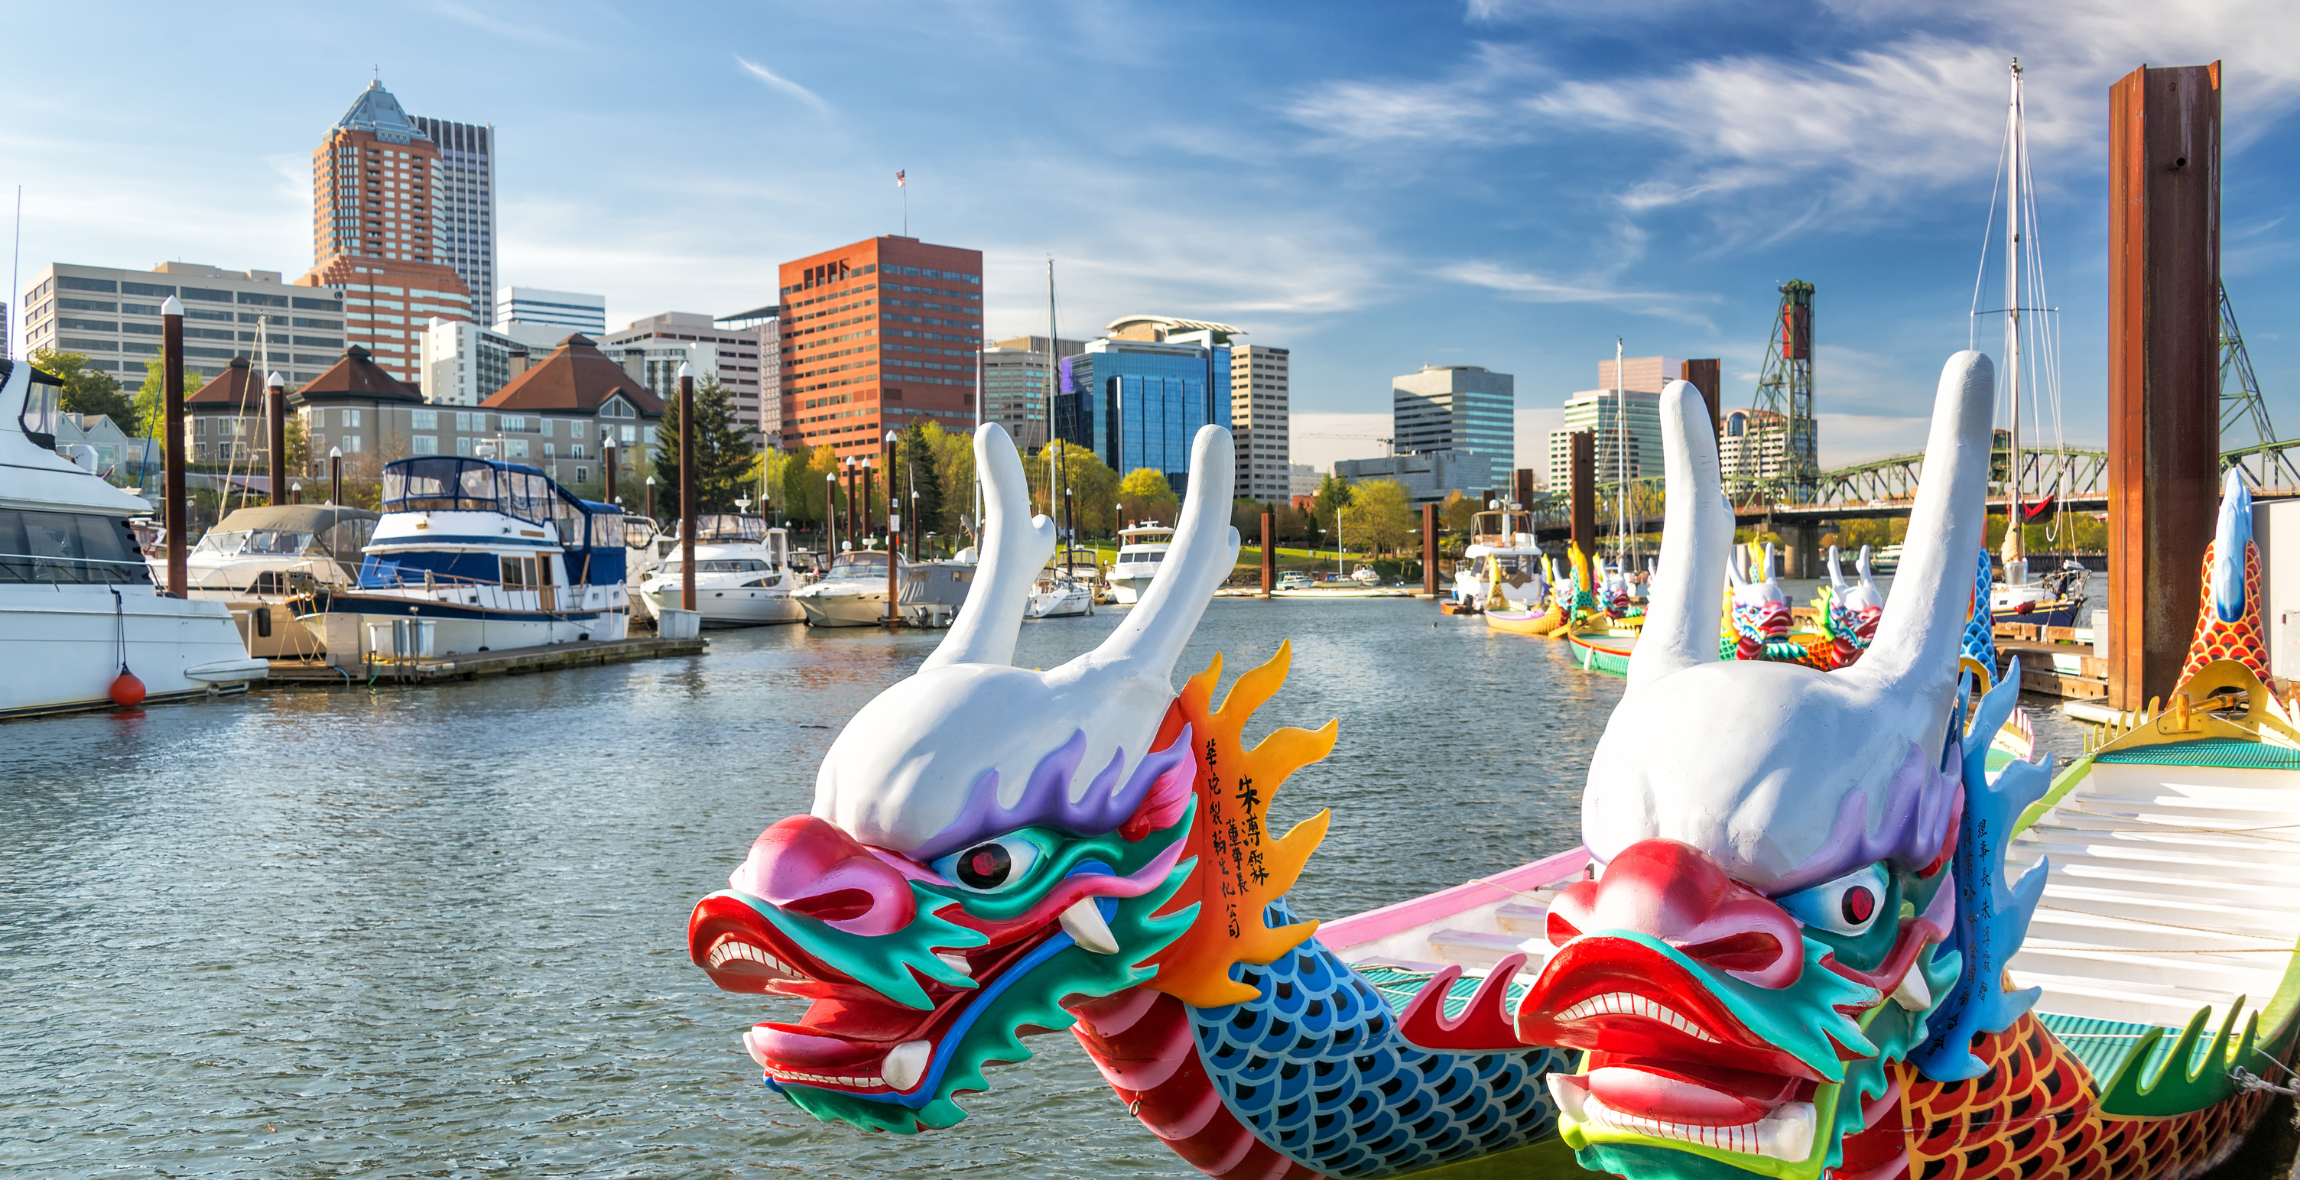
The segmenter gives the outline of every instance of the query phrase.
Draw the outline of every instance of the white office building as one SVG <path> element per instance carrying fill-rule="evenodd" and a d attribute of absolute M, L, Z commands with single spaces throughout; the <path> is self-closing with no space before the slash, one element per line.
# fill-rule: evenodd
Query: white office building
<path fill-rule="evenodd" d="M 606 333 L 605 298 L 601 295 L 552 290 L 534 287 L 509 286 L 501 289 L 494 301 L 495 326 L 501 332 L 512 326 L 530 326 L 537 329 L 557 329 L 556 340 L 577 332 L 596 338 Z"/>
<path fill-rule="evenodd" d="M 1447 450 L 1468 452 L 1478 457 L 1488 469 L 1481 475 L 1463 469 L 1461 477 L 1471 488 L 1503 488 L 1511 486 L 1514 468 L 1514 376 L 1473 365 L 1434 365 L 1393 379 L 1393 450 L 1397 455 L 1424 455 Z"/>
<path fill-rule="evenodd" d="M 346 348 L 344 295 L 339 288 L 286 285 L 278 271 L 229 271 L 201 264 L 167 262 L 149 271 L 55 263 L 32 274 L 22 294 L 25 326 L 21 346 L 24 355 L 42 347 L 85 354 L 90 368 L 112 374 L 125 385 L 140 385 L 148 362 L 160 357 L 161 305 L 171 295 L 183 301 L 186 368 L 212 377 L 237 356 L 246 356 L 265 373 L 280 371 L 291 386 L 300 386 L 334 365 Z"/>
<path fill-rule="evenodd" d="M 1231 383 L 1232 423 L 1236 453 L 1236 495 L 1267 503 L 1283 500 L 1291 495 L 1289 405 L 1290 391 L 1290 349 L 1236 343 L 1231 346 Z"/>
<path fill-rule="evenodd" d="M 753 433 L 755 443 L 764 441 L 767 426 L 779 426 L 779 421 L 762 422 L 761 395 L 763 368 L 768 365 L 767 354 L 779 346 L 779 320 L 745 329 L 720 328 L 712 316 L 697 313 L 667 312 L 640 320 L 598 339 L 598 348 L 665 401 L 677 398 L 676 375 L 681 363 L 690 364 L 697 382 L 712 376 L 727 390 L 738 426 Z M 779 372 L 776 368 L 776 389 L 779 400 Z"/>
<path fill-rule="evenodd" d="M 531 348 L 507 335 L 472 323 L 433 317 L 421 339 L 422 392 L 429 403 L 477 407 L 514 377 L 513 355 L 540 354 L 548 350 Z"/>

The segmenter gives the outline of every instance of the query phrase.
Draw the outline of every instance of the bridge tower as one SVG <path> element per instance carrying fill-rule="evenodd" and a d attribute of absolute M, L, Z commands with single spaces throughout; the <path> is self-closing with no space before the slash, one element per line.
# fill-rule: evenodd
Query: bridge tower
<path fill-rule="evenodd" d="M 2224 285 L 2219 288 L 2220 396 L 2220 440 L 2224 462 L 2243 466 L 2255 485 L 2300 486 L 2300 471 L 2281 448 L 2271 448 L 2277 439 Z M 2236 431 L 2248 424 L 2254 433 L 2253 447 L 2248 448 L 2235 442 Z"/>
<path fill-rule="evenodd" d="M 1808 503 L 1815 493 L 1818 474 L 1816 424 L 1814 419 L 1812 349 L 1814 284 L 1793 279 L 1778 287 L 1781 296 L 1771 333 L 1772 337 L 1753 401 L 1753 408 L 1779 415 L 1783 435 L 1779 459 L 1762 475 L 1779 489 L 1780 499 Z"/>

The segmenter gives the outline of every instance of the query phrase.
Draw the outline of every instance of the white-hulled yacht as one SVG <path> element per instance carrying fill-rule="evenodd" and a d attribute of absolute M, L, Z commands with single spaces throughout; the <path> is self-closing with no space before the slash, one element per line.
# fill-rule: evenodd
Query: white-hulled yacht
<path fill-rule="evenodd" d="M 291 585 L 347 586 L 356 581 L 362 550 L 372 537 L 380 514 L 362 509 L 331 505 L 286 505 L 274 507 L 247 507 L 231 511 L 208 530 L 186 556 L 190 597 L 280 600 L 290 593 Z M 165 558 L 146 556 L 156 578 L 164 575 Z"/>
<path fill-rule="evenodd" d="M 807 615 L 792 596 L 799 581 L 792 567 L 787 531 L 768 527 L 760 517 L 735 514 L 699 514 L 695 534 L 696 606 L 703 627 L 722 627 L 805 622 Z M 670 541 L 669 555 L 647 572 L 640 582 L 640 594 L 652 611 L 679 608 L 683 598 L 683 559 L 679 541 Z"/>
<path fill-rule="evenodd" d="M 335 652 L 354 642 L 373 654 L 439 655 L 625 638 L 628 620 L 623 513 L 614 505 L 580 500 L 533 467 L 482 457 L 426 456 L 389 462 L 382 475 L 383 516 L 365 553 L 355 587 L 319 587 L 297 617 Z M 431 651 L 398 652 L 394 620 L 427 621 Z"/>
<path fill-rule="evenodd" d="M 1106 578 L 1111 600 L 1119 604 L 1134 604 L 1155 576 L 1170 545 L 1173 529 L 1162 525 L 1145 523 L 1119 531 L 1119 548 Z"/>
<path fill-rule="evenodd" d="M 144 703 L 182 699 L 221 689 L 239 690 L 267 675 L 268 663 L 249 657 L 224 602 L 175 598 L 158 593 L 127 520 L 151 510 L 145 501 L 113 486 L 52 449 L 60 386 L 27 362 L 0 360 L 0 671 L 0 717 L 114 706 L 112 691 L 124 668 L 142 683 Z"/>
<path fill-rule="evenodd" d="M 793 595 L 805 614 L 805 622 L 814 627 L 844 627 L 876 625 L 885 617 L 888 581 L 887 563 L 890 555 L 882 550 L 840 552 L 820 580 L 796 590 Z M 898 580 L 909 563 L 899 554 L 893 554 Z"/>

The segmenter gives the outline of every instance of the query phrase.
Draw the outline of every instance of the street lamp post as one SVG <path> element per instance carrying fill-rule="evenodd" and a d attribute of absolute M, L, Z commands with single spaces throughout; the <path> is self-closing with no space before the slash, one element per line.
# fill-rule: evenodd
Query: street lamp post
<path fill-rule="evenodd" d="M 901 519 L 896 491 L 894 459 L 897 434 L 890 429 L 884 436 L 882 453 L 886 470 L 886 484 L 889 496 L 889 513 L 886 551 L 887 565 L 887 596 L 882 624 L 891 627 L 897 625 L 899 617 L 897 566 L 901 532 Z M 866 489 L 869 476 L 866 468 Z"/>
<path fill-rule="evenodd" d="M 330 452 L 330 505 L 342 505 L 342 493 L 341 460 L 342 454 L 341 447 L 333 447 Z"/>
<path fill-rule="evenodd" d="M 300 504 L 300 498 L 302 490 L 301 481 L 290 484 L 291 503 Z"/>
<path fill-rule="evenodd" d="M 825 547 L 826 561 L 835 559 L 837 530 L 837 476 L 835 472 L 825 472 L 824 477 L 826 484 L 824 518 L 826 534 Z"/>
<path fill-rule="evenodd" d="M 651 523 L 657 522 L 655 507 L 655 477 L 651 474 L 645 478 L 644 497 L 644 513 Z"/>

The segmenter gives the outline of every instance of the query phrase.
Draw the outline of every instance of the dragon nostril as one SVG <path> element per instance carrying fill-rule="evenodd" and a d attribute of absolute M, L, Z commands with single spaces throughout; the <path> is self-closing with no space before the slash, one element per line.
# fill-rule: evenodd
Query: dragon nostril
<path fill-rule="evenodd" d="M 871 894 L 862 890 L 849 888 L 792 900 L 783 904 L 784 909 L 826 922 L 848 921 L 865 915 L 873 908 L 874 900 Z"/>
<path fill-rule="evenodd" d="M 1762 972 L 1776 964 L 1782 955 L 1782 946 L 1776 935 L 1758 931 L 1745 931 L 1724 937 L 1677 948 L 1686 956 L 1720 970 L 1751 972 Z"/>

